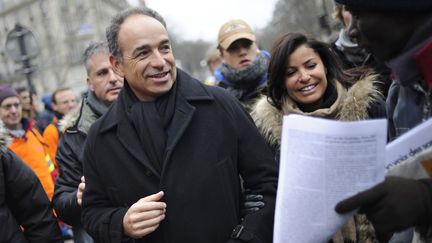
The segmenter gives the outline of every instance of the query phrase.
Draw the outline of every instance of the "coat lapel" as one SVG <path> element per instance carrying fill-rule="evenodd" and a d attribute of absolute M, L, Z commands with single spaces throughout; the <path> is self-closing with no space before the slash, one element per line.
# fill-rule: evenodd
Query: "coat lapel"
<path fill-rule="evenodd" d="M 185 98 L 179 95 L 177 99 L 177 106 L 174 113 L 173 120 L 168 132 L 168 137 L 166 149 L 166 154 L 163 165 L 162 174 L 166 166 L 169 161 L 173 151 L 178 142 L 186 130 L 190 123 L 195 112 L 195 108 L 187 102 Z"/>
<path fill-rule="evenodd" d="M 149 160 L 136 133 L 134 128 L 128 120 L 125 112 L 138 99 L 127 92 L 132 92 L 125 80 L 125 86 L 121 92 L 117 101 L 112 108 L 116 112 L 108 112 L 109 114 L 101 128 L 101 132 L 105 132 L 117 126 L 117 131 L 116 135 L 123 147 L 134 157 L 159 178 L 164 174 L 165 169 L 171 158 L 173 151 L 190 124 L 194 115 L 196 108 L 188 102 L 212 102 L 214 99 L 207 91 L 205 87 L 197 80 L 195 80 L 181 70 L 177 68 L 177 82 L 179 82 L 179 93 L 176 102 L 176 107 L 171 125 L 168 131 L 168 137 L 166 145 L 165 156 L 161 173 L 156 169 Z"/>
<path fill-rule="evenodd" d="M 120 142 L 127 151 L 131 154 L 147 168 L 155 175 L 160 178 L 160 173 L 152 164 L 145 153 L 141 143 L 132 125 L 125 119 L 121 119 L 118 125 L 117 136 Z"/>

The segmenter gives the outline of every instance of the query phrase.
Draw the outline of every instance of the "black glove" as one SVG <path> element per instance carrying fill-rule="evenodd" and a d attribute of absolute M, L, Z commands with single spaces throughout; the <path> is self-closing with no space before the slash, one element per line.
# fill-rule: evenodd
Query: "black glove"
<path fill-rule="evenodd" d="M 242 205 L 241 212 L 242 219 L 244 216 L 250 213 L 255 212 L 259 210 L 265 206 L 265 204 L 263 201 L 263 196 L 258 194 L 250 194 L 250 192 L 246 191 L 244 195 L 244 201 Z"/>
<path fill-rule="evenodd" d="M 395 231 L 397 232 L 413 226 L 422 225 L 432 222 L 432 179 L 419 180 L 409 179 L 398 177 L 389 176 L 381 183 L 367 190 L 342 201 L 337 204 L 335 210 L 340 214 L 349 212 L 359 208 L 359 213 L 364 213 L 374 226 L 377 238 L 381 242 L 387 242 Z"/>

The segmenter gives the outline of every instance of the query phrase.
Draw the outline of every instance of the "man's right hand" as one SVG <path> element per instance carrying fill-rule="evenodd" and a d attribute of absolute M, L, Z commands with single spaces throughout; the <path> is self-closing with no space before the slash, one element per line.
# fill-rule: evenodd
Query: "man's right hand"
<path fill-rule="evenodd" d="M 141 199 L 131 206 L 126 213 L 123 219 L 123 227 L 124 233 L 128 236 L 132 238 L 140 238 L 146 235 L 151 233 L 157 229 L 161 221 L 165 218 L 166 206 L 165 202 L 158 202 L 163 196 L 164 194 L 161 190 L 159 193 L 153 194 Z"/>
<path fill-rule="evenodd" d="M 82 200 L 83 194 L 85 187 L 85 179 L 83 175 L 81 178 L 81 182 L 78 187 L 77 193 L 76 197 L 77 195 L 77 202 L 79 206 L 82 206 Z"/>

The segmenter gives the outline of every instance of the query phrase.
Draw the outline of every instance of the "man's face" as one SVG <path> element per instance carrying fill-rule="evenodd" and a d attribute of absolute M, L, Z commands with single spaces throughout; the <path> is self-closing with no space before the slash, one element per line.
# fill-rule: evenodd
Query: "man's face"
<path fill-rule="evenodd" d="M 241 70 L 246 68 L 250 66 L 255 60 L 257 56 L 258 50 L 256 43 L 250 40 L 246 39 L 239 39 L 232 43 L 226 50 L 222 50 L 221 56 L 226 64 L 230 67 L 235 70 Z"/>
<path fill-rule="evenodd" d="M 341 15 L 343 20 L 343 26 L 346 27 L 350 25 L 352 18 L 352 16 L 350 12 L 346 10 L 345 6 L 343 6 L 341 11 Z"/>
<path fill-rule="evenodd" d="M 109 60 L 109 53 L 96 53 L 91 56 L 89 64 L 90 64 L 90 70 L 89 74 L 87 78 L 87 83 L 91 91 L 93 91 L 98 99 L 105 104 L 109 105 L 116 100 L 119 93 L 124 83 L 123 77 L 114 72 L 114 71 Z"/>
<path fill-rule="evenodd" d="M 113 57 L 110 58 L 112 64 L 119 72 L 123 74 L 135 95 L 142 101 L 150 101 L 168 92 L 171 88 L 176 78 L 176 73 L 175 60 L 172 52 L 170 40 L 167 32 L 164 26 L 158 21 L 151 17 L 143 15 L 132 15 L 126 19 L 120 28 L 118 40 L 123 59 L 121 63 Z"/>
<path fill-rule="evenodd" d="M 22 117 L 22 111 L 21 102 L 20 98 L 19 98 L 15 96 L 13 97 L 9 97 L 3 100 L 3 101 L 0 106 L 0 118 L 4 123 L 7 128 L 12 129 L 16 128 L 20 122 Z"/>
<path fill-rule="evenodd" d="M 29 91 L 23 91 L 19 93 L 20 99 L 22 104 L 22 108 L 23 110 L 30 111 L 32 109 L 31 104 L 30 94 Z"/>
<path fill-rule="evenodd" d="M 413 31 L 411 27 L 396 17 L 395 14 L 356 10 L 347 8 L 352 14 L 352 19 L 351 24 L 348 28 L 349 35 L 352 39 L 357 40 L 358 44 L 366 49 L 382 61 L 387 61 L 395 57 L 403 48 L 407 42 Z"/>
<path fill-rule="evenodd" d="M 62 90 L 64 91 L 57 92 L 55 96 L 55 102 L 52 103 L 53 107 L 53 109 L 63 115 L 65 115 L 71 111 L 76 107 L 77 103 L 76 97 L 75 93 L 71 90 Z"/>

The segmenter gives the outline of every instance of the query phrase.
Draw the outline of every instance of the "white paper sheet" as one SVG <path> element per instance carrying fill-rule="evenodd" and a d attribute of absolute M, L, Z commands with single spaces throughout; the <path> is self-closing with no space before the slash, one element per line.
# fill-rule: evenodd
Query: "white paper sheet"
<path fill-rule="evenodd" d="M 386 161 L 387 175 L 401 176 L 403 177 L 417 179 L 430 177 L 432 173 L 432 118 L 415 127 L 390 143 L 386 147 Z"/>
<path fill-rule="evenodd" d="M 274 243 L 308 243 L 327 242 L 344 224 L 350 215 L 340 216 L 334 210 L 336 203 L 358 192 L 366 189 L 384 180 L 385 156 L 385 148 L 387 133 L 387 123 L 385 119 L 353 122 L 344 122 L 297 115 L 284 116 L 279 179 L 275 216 L 274 237 Z"/>

